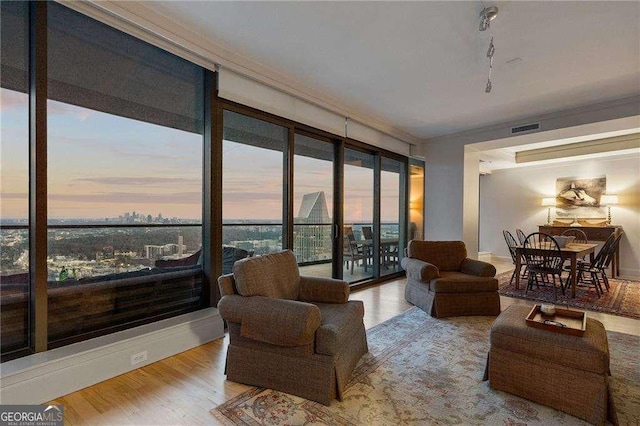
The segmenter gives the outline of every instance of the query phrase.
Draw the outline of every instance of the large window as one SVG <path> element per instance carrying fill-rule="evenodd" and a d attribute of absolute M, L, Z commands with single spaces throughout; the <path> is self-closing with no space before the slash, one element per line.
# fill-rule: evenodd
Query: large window
<path fill-rule="evenodd" d="M 224 246 L 243 250 L 228 250 L 224 253 L 223 272 L 230 272 L 233 260 L 246 255 L 258 255 L 283 250 L 283 175 L 284 153 L 288 138 L 288 129 L 284 127 L 231 111 L 225 110 L 223 117 L 224 128 L 223 147 L 223 188 L 222 207 L 223 229 L 222 240 Z"/>
<path fill-rule="evenodd" d="M 289 249 L 294 252 L 303 275 L 342 278 L 353 284 L 400 272 L 396 263 L 404 245 L 406 230 L 406 160 L 389 152 L 217 98 L 214 73 L 54 2 L 0 2 L 0 94 L 2 105 L 0 112 L 0 353 L 3 361 L 214 305 L 217 274 L 230 272 L 237 259 Z"/>
<path fill-rule="evenodd" d="M 202 243 L 203 101 L 203 70 L 199 67 L 58 4 L 50 3 L 48 7 L 48 158 L 47 171 L 48 193 L 48 250 L 49 346 L 88 333 L 182 312 L 199 306 L 201 272 L 198 256 Z M 158 267 L 157 261 L 172 260 L 182 267 L 182 271 Z"/>
<path fill-rule="evenodd" d="M 28 83 L 29 42 L 28 31 L 28 2 L 0 2 L 0 102 L 1 106 L 0 123 L 0 212 L 0 349 L 1 355 L 27 348 L 29 344 L 29 329 L 28 325 L 30 292 L 29 287 L 29 110 Z"/>

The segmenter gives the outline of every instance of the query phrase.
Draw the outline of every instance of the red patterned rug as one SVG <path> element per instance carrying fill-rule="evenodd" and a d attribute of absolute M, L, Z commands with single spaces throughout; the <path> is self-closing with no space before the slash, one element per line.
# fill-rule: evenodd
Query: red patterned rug
<path fill-rule="evenodd" d="M 499 284 L 499 293 L 504 296 L 519 298 L 533 301 L 553 303 L 560 306 L 565 306 L 640 319 L 640 281 L 617 279 L 609 278 L 610 290 L 599 297 L 593 287 L 576 287 L 576 297 L 572 298 L 568 289 L 564 296 L 558 288 L 558 299 L 554 302 L 554 292 L 551 286 L 536 288 L 525 294 L 526 280 L 520 280 L 519 289 L 515 290 L 515 279 L 513 284 L 509 283 L 512 271 L 500 273 L 497 277 Z"/>

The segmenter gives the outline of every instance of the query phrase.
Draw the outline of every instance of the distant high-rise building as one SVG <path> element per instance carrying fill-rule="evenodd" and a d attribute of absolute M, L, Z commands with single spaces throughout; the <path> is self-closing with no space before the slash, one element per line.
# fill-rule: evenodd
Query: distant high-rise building
<path fill-rule="evenodd" d="M 165 253 L 165 246 L 159 245 L 145 245 L 144 248 L 145 252 L 145 256 L 147 259 L 151 259 L 153 260 L 162 258 L 162 257 Z"/>
<path fill-rule="evenodd" d="M 178 237 L 178 257 L 183 257 L 184 251 L 186 247 L 184 246 L 183 241 L 183 236 L 181 235 L 179 236 Z"/>
<path fill-rule="evenodd" d="M 307 262 L 331 259 L 332 244 L 331 243 L 331 234 L 332 222 L 329 215 L 324 190 L 304 195 L 294 224 L 303 226 L 295 226 L 294 245 L 294 252 L 297 258 L 298 262 Z"/>

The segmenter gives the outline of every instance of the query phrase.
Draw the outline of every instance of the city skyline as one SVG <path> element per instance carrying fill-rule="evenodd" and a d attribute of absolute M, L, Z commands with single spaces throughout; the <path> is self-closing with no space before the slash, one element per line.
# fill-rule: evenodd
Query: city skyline
<path fill-rule="evenodd" d="M 128 210 L 161 211 L 167 216 L 188 219 L 201 218 L 202 200 L 202 139 L 201 135 L 108 114 L 76 106 L 48 100 L 48 211 L 50 219 L 97 219 L 118 215 L 126 204 Z M 281 218 L 283 209 L 282 172 L 282 152 L 253 147 L 225 140 L 223 152 L 223 215 L 224 219 L 251 220 L 275 220 Z M 6 219 L 28 218 L 28 95 L 2 88 L 0 92 L 2 99 L 0 112 L 2 145 L 0 152 L 1 173 L 0 186 L 0 217 Z M 349 198 L 345 197 L 345 219 L 352 222 L 373 220 L 372 178 L 352 173 L 349 182 Z M 296 156 L 296 164 L 304 173 L 297 173 L 294 185 L 294 195 L 299 201 L 305 193 L 317 190 L 319 181 L 327 178 L 326 162 L 305 161 L 306 157 Z M 381 197 L 384 204 L 383 221 L 397 219 L 398 187 L 393 188 L 383 185 Z M 357 168 L 346 165 L 345 170 Z M 327 199 L 330 208 L 333 200 Z"/>

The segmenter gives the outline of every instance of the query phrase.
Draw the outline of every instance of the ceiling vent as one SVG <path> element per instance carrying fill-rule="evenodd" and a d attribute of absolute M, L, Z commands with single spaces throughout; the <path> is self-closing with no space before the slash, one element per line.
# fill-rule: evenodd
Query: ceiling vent
<path fill-rule="evenodd" d="M 527 132 L 536 131 L 540 129 L 540 123 L 532 123 L 534 124 L 530 124 L 514 127 L 511 128 L 511 133 L 512 135 Z"/>

